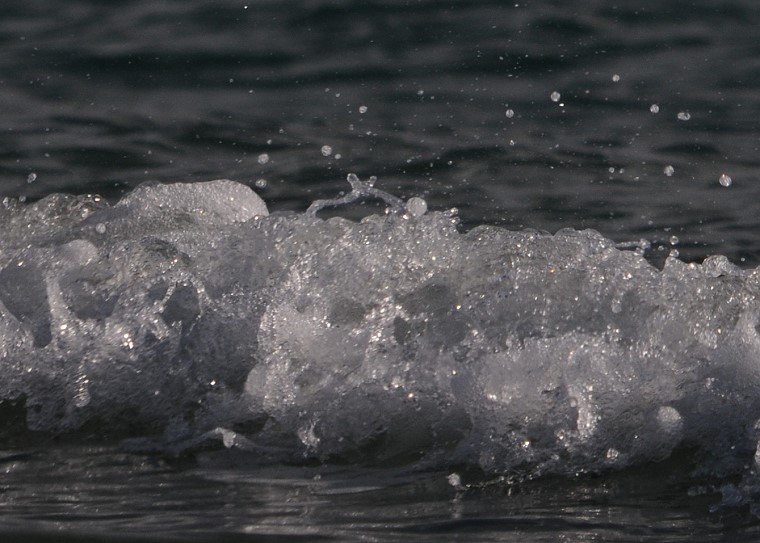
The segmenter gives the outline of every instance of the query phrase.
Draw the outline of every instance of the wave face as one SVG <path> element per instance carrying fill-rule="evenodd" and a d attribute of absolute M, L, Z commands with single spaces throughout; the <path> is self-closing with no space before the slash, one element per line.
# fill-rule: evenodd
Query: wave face
<path fill-rule="evenodd" d="M 736 268 L 723 257 L 711 257 L 699 266 L 668 257 L 660 270 L 636 251 L 621 250 L 595 231 L 515 232 L 487 225 L 462 233 L 452 212 L 426 212 L 421 199 L 355 223 L 341 218 L 322 219 L 314 213 L 269 215 L 263 201 L 247 187 L 228 180 L 208 183 L 142 186 L 112 206 L 96 197 L 54 195 L 24 207 L 7 200 L 0 214 L 3 235 L 0 241 L 0 407 L 25 418 L 25 430 L 7 424 L 1 432 L 80 435 L 81 431 L 119 438 L 160 434 L 163 448 L 179 450 L 212 444 L 246 450 L 267 461 L 314 460 L 428 466 L 472 465 L 489 472 L 522 472 L 529 476 L 604 471 L 667 458 L 679 450 L 694 450 L 700 472 L 720 476 L 753 473 L 760 405 L 760 272 Z"/>

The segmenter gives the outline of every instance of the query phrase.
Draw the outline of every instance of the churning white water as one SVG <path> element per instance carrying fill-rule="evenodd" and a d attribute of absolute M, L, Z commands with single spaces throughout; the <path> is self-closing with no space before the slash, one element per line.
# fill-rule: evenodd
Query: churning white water
<path fill-rule="evenodd" d="M 353 191 L 340 199 L 316 202 L 308 212 L 269 215 L 265 204 L 251 189 L 231 181 L 142 186 L 112 206 L 98 198 L 55 195 L 26 206 L 8 200 L 0 213 L 3 234 L 0 244 L 0 399 L 24 411 L 29 431 L 60 435 L 95 426 L 110 436 L 161 436 L 126 441 L 128 447 L 160 446 L 176 452 L 215 442 L 273 462 L 305 460 L 399 463 L 415 467 L 475 466 L 488 473 L 512 473 L 522 477 L 608 471 L 666 458 L 679 449 L 695 450 L 699 471 L 712 477 L 742 477 L 743 500 L 753 493 L 760 399 L 754 392 L 760 385 L 760 272 L 739 269 L 719 255 L 691 265 L 671 256 L 655 267 L 639 250 L 624 250 L 594 231 L 516 232 L 485 226 L 462 232 L 454 212 L 429 211 L 419 197 L 403 202 L 349 175 Z M 389 210 L 356 222 L 319 216 L 320 210 L 368 197 L 385 199 Z"/>

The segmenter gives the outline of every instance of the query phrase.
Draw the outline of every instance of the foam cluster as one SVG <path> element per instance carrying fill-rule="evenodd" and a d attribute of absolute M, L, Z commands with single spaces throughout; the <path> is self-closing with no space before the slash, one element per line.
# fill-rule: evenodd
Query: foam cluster
<path fill-rule="evenodd" d="M 423 200 L 387 199 L 391 211 L 356 222 L 318 217 L 324 201 L 304 214 L 269 214 L 263 201 L 247 187 L 228 180 L 205 183 L 142 186 L 113 206 L 97 198 L 54 195 L 27 206 L 7 202 L 0 216 L 0 401 L 23 407 L 29 432 L 71 434 L 94 431 L 118 437 L 161 434 L 165 442 L 188 446 L 210 440 L 277 458 L 435 466 L 468 464 L 493 473 L 520 472 L 527 476 L 605 471 L 665 459 L 678 450 L 696 451 L 697 469 L 716 477 L 754 474 L 760 402 L 760 270 L 741 270 L 719 256 L 692 265 L 670 257 L 659 270 L 637 252 L 624 250 L 594 231 L 514 232 L 487 225 L 462 233 L 452 213 L 427 211 Z M 366 185 L 355 185 L 353 195 L 383 197 Z"/>

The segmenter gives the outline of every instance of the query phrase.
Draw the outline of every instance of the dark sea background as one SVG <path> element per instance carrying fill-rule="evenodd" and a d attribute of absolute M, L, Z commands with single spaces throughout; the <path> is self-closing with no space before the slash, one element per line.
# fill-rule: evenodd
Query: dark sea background
<path fill-rule="evenodd" d="M 333 197 L 348 188 L 345 175 L 378 176 L 377 187 L 401 197 L 422 196 L 434 211 L 457 207 L 465 229 L 482 224 L 550 231 L 591 228 L 618 242 L 645 240 L 694 262 L 719 253 L 745 269 L 760 265 L 760 8 L 751 0 L 588 2 L 524 1 L 137 0 L 126 2 L 95 0 L 5 0 L 0 11 L 0 196 L 32 202 L 52 193 L 97 193 L 114 202 L 145 181 L 190 182 L 227 178 L 253 186 L 272 211 L 304 211 L 314 199 Z M 446 474 L 318 465 L 248 468 L 244 458 L 170 460 L 125 452 L 118 446 L 52 442 L 30 448 L 17 447 L 7 434 L 0 458 L 0 533 L 4 541 L 196 540 L 203 541 L 333 540 L 496 541 L 732 541 L 759 536 L 756 525 L 742 516 L 708 514 L 716 496 L 690 496 L 687 487 L 668 484 L 665 476 L 679 458 L 605 477 L 533 481 L 518 486 L 495 482 L 464 490 L 451 484 Z"/>

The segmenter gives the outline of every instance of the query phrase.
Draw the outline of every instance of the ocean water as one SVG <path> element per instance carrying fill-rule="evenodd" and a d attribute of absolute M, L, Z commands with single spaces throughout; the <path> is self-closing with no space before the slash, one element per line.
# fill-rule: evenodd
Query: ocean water
<path fill-rule="evenodd" d="M 9 541 L 238 541 L 281 540 L 736 541 L 757 538 L 760 513 L 760 237 L 758 9 L 749 1 L 587 2 L 577 7 L 551 1 L 138 1 L 131 2 L 10 0 L 0 18 L 0 532 Z"/>

